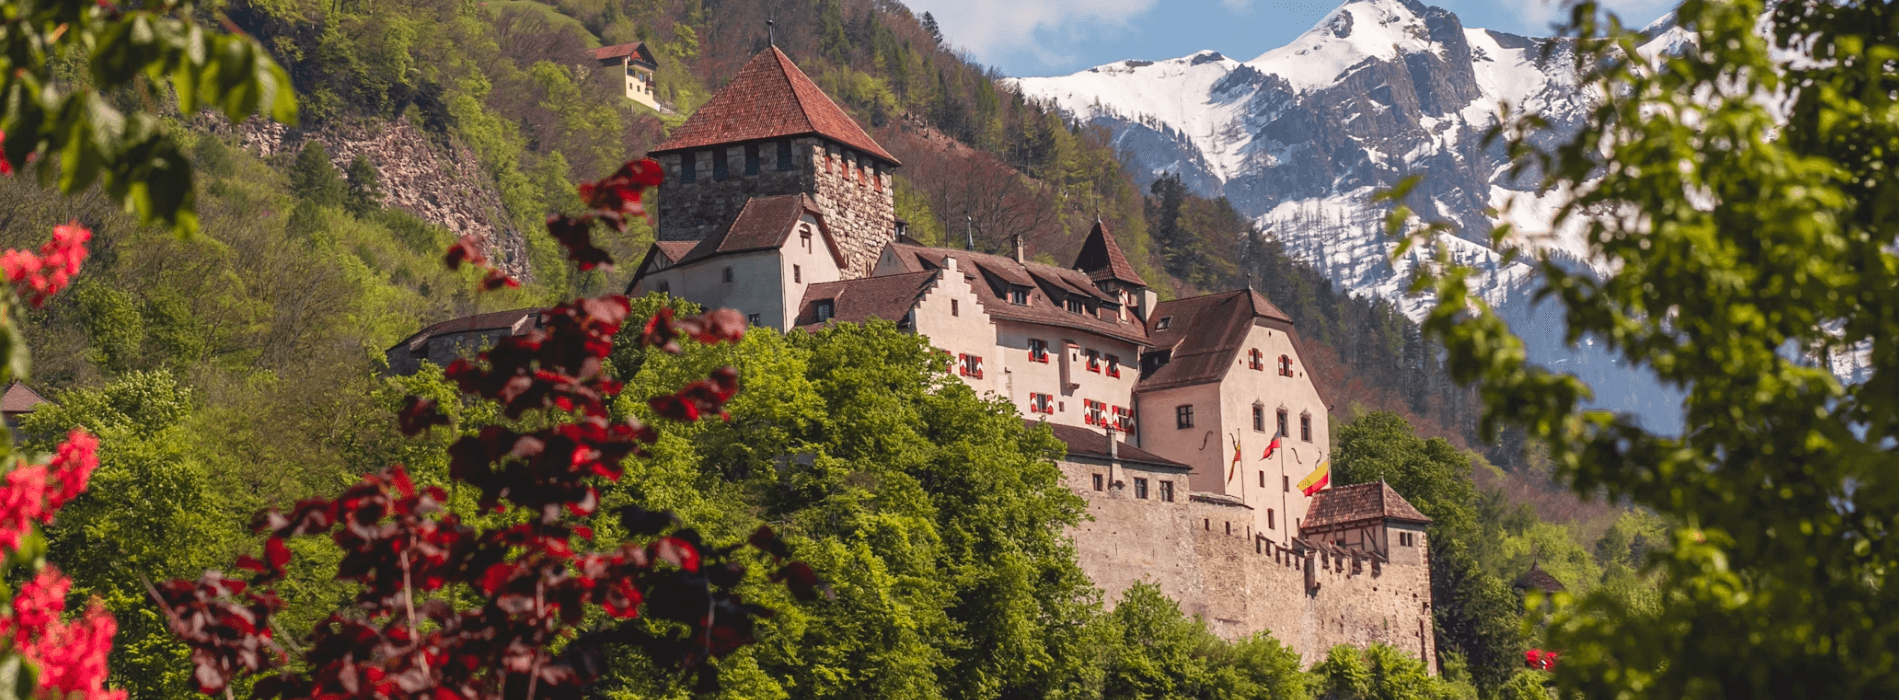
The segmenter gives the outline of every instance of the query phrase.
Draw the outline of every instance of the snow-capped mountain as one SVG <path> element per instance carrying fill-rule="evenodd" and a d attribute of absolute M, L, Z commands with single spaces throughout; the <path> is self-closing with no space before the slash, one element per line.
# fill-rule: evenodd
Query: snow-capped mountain
<path fill-rule="evenodd" d="M 1244 62 L 1210 51 L 1159 62 L 1129 60 L 1059 77 L 1017 79 L 1026 96 L 1049 101 L 1077 118 L 1110 128 L 1131 169 L 1145 181 L 1172 172 L 1202 196 L 1224 196 L 1300 257 L 1311 261 L 1344 289 L 1391 298 L 1416 319 L 1432 302 L 1404 296 L 1413 270 L 1429 256 L 1424 250 L 1390 263 L 1395 241 L 1383 235 L 1384 206 L 1371 202 L 1373 194 L 1415 174 L 1425 175 L 1410 204 L 1424 216 L 1452 223 L 1458 235 L 1447 242 L 1457 260 L 1481 270 L 1480 292 L 1503 312 L 1531 347 L 1532 359 L 1554 369 L 1578 373 L 1596 389 L 1598 405 L 1638 414 L 1654 429 L 1678 429 L 1681 395 L 1626 367 L 1588 341 L 1573 349 L 1565 343 L 1553 309 L 1530 307 L 1531 270 L 1488 248 L 1488 232 L 1499 222 L 1512 223 L 1522 244 L 1566 252 L 1583 262 L 1585 247 L 1575 233 L 1549 230 L 1555 197 L 1536 197 L 1533 179 L 1508 177 L 1501 147 L 1483 148 L 1483 134 L 1499 120 L 1500 106 L 1539 113 L 1551 123 L 1550 139 L 1574 133 L 1590 101 L 1575 79 L 1568 42 L 1465 27 L 1453 12 L 1410 0 L 1348 0 L 1291 43 Z M 1692 38 L 1666 17 L 1650 26 L 1643 55 L 1671 52 Z"/>

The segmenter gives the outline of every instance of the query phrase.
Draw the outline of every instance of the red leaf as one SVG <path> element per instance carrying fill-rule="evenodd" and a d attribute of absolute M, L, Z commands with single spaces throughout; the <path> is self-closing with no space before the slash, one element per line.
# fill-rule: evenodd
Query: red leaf
<path fill-rule="evenodd" d="M 267 540 L 265 550 L 266 558 L 271 569 L 280 571 L 292 560 L 292 554 L 281 537 L 273 537 Z"/>
<path fill-rule="evenodd" d="M 433 426 L 449 424 L 449 419 L 440 409 L 435 401 L 411 395 L 405 398 L 404 405 L 398 412 L 398 426 L 405 435 L 413 436 Z"/>

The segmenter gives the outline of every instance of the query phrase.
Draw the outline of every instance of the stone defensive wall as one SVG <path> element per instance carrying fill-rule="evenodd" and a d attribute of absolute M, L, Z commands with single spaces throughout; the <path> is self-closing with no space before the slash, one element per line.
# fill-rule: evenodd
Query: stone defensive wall
<path fill-rule="evenodd" d="M 1234 639 L 1265 631 L 1300 654 L 1307 667 L 1322 661 L 1329 648 L 1341 644 L 1363 647 L 1382 642 L 1425 662 L 1432 675 L 1436 670 L 1428 557 L 1417 564 L 1393 564 L 1380 555 L 1300 539 L 1288 544 L 1255 536 L 1251 509 L 1234 498 L 1191 494 L 1186 470 L 1121 461 L 1093 460 L 1072 456 L 1059 464 L 1070 487 L 1088 502 L 1087 519 L 1071 531 L 1081 566 L 1113 606 L 1127 588 L 1141 581 L 1151 582 L 1220 637 Z"/>

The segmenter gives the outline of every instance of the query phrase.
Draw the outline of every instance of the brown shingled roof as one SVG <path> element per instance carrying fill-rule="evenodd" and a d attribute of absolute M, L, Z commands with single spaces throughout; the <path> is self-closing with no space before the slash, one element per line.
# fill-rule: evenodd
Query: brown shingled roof
<path fill-rule="evenodd" d="M 1061 296 L 1084 295 L 1096 301 L 1113 299 L 1097 289 L 1085 274 L 1077 271 L 1033 262 L 1017 262 L 1011 257 L 944 248 L 928 248 L 892 243 L 893 250 L 906 265 L 914 263 L 926 269 L 946 268 L 945 258 L 956 258 L 959 271 L 983 281 L 972 285 L 984 310 L 994 319 L 1033 323 L 1094 333 L 1143 346 L 1149 345 L 1145 326 L 1137 319 L 1125 323 L 1102 319 L 1090 313 L 1069 313 L 1062 305 Z M 991 276 L 1011 285 L 1032 287 L 1026 306 L 1009 302 L 1006 289 L 999 290 L 986 278 Z"/>
<path fill-rule="evenodd" d="M 16 380 L 8 384 L 0 398 L 0 412 L 7 414 L 17 414 L 31 412 L 39 405 L 49 403 L 42 396 L 22 382 Z"/>
<path fill-rule="evenodd" d="M 1419 512 L 1401 496 L 1382 481 L 1326 489 L 1314 494 L 1313 500 L 1301 525 L 1302 530 L 1372 520 L 1395 520 L 1428 524 L 1432 520 Z"/>
<path fill-rule="evenodd" d="M 735 77 L 675 130 L 668 139 L 650 152 L 655 154 L 741 142 L 811 135 L 815 134 L 833 140 L 892 165 L 900 165 L 900 161 L 886 151 L 776 47 L 769 47 L 750 60 Z"/>
<path fill-rule="evenodd" d="M 605 62 L 632 56 L 637 60 L 649 64 L 656 65 L 657 62 L 650 50 L 646 48 L 643 42 L 632 42 L 603 47 L 589 51 L 590 56 L 595 60 Z"/>
<path fill-rule="evenodd" d="M 1565 591 L 1566 587 L 1561 581 L 1541 569 L 1534 561 L 1532 567 L 1514 582 L 1513 588 L 1520 589 L 1536 589 L 1547 593 Z"/>
<path fill-rule="evenodd" d="M 520 309 L 461 317 L 428 326 L 400 342 L 390 349 L 406 347 L 413 352 L 420 350 L 431 338 L 462 333 L 507 330 L 511 332 L 523 332 L 538 323 L 540 308 Z"/>
<path fill-rule="evenodd" d="M 1105 433 L 1085 428 L 1059 424 L 1047 423 L 1054 435 L 1066 444 L 1070 455 L 1104 460 L 1109 458 L 1107 437 Z M 1167 459 L 1121 441 L 1117 448 L 1118 458 L 1124 461 L 1169 469 L 1190 470 L 1190 466 Z M 1043 422 L 1024 419 L 1026 423 L 1033 425 Z"/>
<path fill-rule="evenodd" d="M 939 271 L 920 272 L 813 284 L 807 287 L 794 326 L 813 329 L 831 322 L 862 323 L 874 318 L 897 322 L 908 314 L 939 277 Z M 816 315 L 816 302 L 831 299 L 834 312 L 828 322 L 820 322 Z"/>
<path fill-rule="evenodd" d="M 1142 287 L 1148 286 L 1135 271 L 1102 221 L 1098 219 L 1084 243 L 1073 267 L 1088 274 L 1091 279 L 1098 281 L 1110 279 Z"/>
<path fill-rule="evenodd" d="M 1256 292 L 1249 289 L 1207 295 L 1159 303 L 1149 317 L 1150 337 L 1155 348 L 1172 348 L 1170 360 L 1140 382 L 1137 391 L 1147 391 L 1221 381 L 1225 377 L 1256 319 L 1263 319 L 1269 324 L 1292 334 L 1291 319 Z M 1161 319 L 1171 319 L 1166 328 L 1158 328 Z"/>
<path fill-rule="evenodd" d="M 683 265 L 722 255 L 781 248 L 804 213 L 818 214 L 819 226 L 827 244 L 841 268 L 844 264 L 844 259 L 829 235 L 817 204 L 802 194 L 750 198 L 731 224 L 721 231 L 698 241 L 690 251 L 674 264 Z"/>

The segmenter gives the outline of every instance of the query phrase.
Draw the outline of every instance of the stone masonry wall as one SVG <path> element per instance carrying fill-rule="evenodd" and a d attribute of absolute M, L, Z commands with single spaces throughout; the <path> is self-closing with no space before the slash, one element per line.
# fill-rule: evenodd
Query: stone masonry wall
<path fill-rule="evenodd" d="M 1059 463 L 1070 486 L 1088 502 L 1089 519 L 1072 531 L 1080 564 L 1112 605 L 1128 587 L 1141 580 L 1153 581 L 1187 613 L 1202 618 L 1216 634 L 1231 640 L 1265 630 L 1300 654 L 1307 667 L 1320 661 L 1331 647 L 1341 644 L 1363 647 L 1382 642 L 1425 662 L 1431 674 L 1437 672 L 1433 632 L 1428 557 L 1420 564 L 1378 563 L 1368 556 L 1312 550 L 1295 551 L 1258 537 L 1250 530 L 1251 512 L 1242 505 L 1190 498 L 1184 474 L 1072 459 Z M 1131 498 L 1132 489 L 1093 491 L 1092 475 L 1118 475 L 1131 484 L 1134 476 L 1177 481 L 1175 503 L 1158 502 L 1151 487 L 1147 501 Z"/>
<path fill-rule="evenodd" d="M 867 277 L 881 249 L 895 237 L 893 175 L 889 167 L 820 137 L 792 138 L 793 168 L 788 171 L 777 170 L 777 141 L 758 142 L 759 173 L 746 176 L 746 143 L 663 155 L 658 158 L 667 176 L 658 193 L 658 239 L 671 241 L 700 240 L 729 226 L 750 198 L 800 193 L 809 194 L 817 204 L 846 258 L 845 279 Z M 715 155 L 719 149 L 726 153 L 727 178 L 716 178 Z M 685 156 L 694 158 L 694 183 L 683 182 Z"/>

